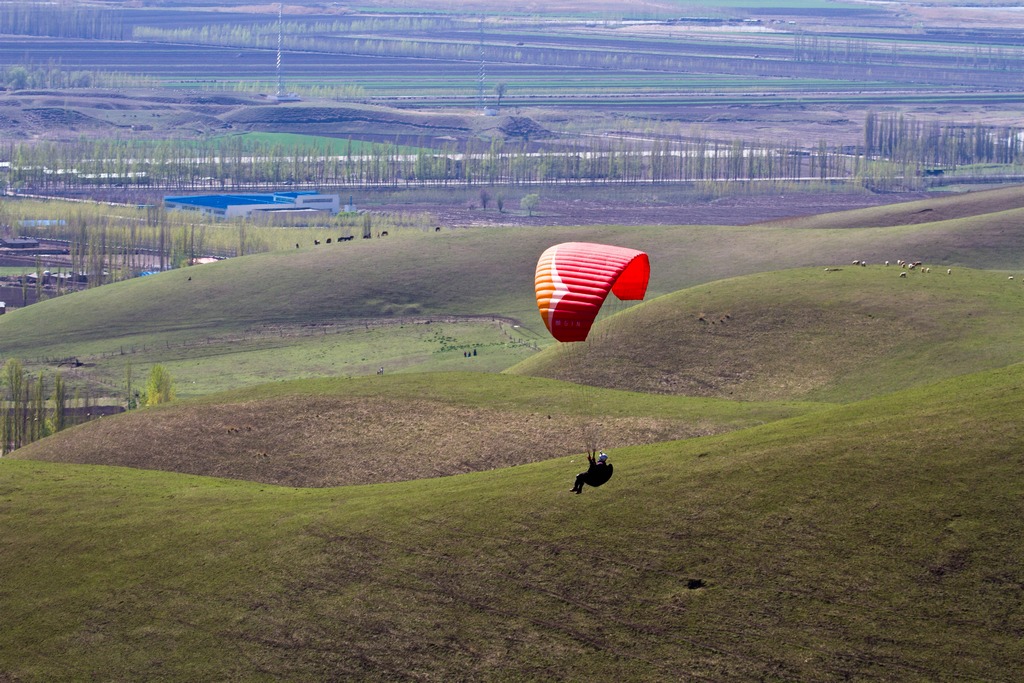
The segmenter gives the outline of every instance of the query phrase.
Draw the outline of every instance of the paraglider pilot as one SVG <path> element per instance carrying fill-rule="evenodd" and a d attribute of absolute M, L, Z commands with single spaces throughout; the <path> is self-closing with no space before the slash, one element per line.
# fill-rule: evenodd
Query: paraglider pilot
<path fill-rule="evenodd" d="M 581 494 L 584 483 L 594 487 L 600 486 L 605 483 L 611 478 L 613 471 L 612 464 L 607 461 L 608 457 L 603 451 L 595 458 L 593 453 L 588 453 L 588 457 L 589 467 L 587 471 L 577 475 L 573 488 L 569 490 L 577 494 Z"/>

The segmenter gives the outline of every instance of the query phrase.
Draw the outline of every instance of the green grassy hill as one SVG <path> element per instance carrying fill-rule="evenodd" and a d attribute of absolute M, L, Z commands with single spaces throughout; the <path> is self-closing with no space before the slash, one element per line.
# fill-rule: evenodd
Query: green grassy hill
<path fill-rule="evenodd" d="M 372 374 L 378 367 L 411 372 L 466 369 L 462 351 L 476 347 L 488 350 L 474 368 L 495 372 L 517 363 L 550 342 L 533 305 L 533 272 L 538 254 L 560 241 L 583 240 L 620 244 L 645 250 L 651 255 L 653 272 L 649 298 L 726 278 L 803 266 L 841 266 L 859 258 L 874 263 L 903 258 L 941 266 L 1024 269 L 1024 232 L 1018 211 L 1008 210 L 1016 195 L 999 190 L 904 205 L 897 216 L 873 214 L 871 209 L 827 216 L 802 227 L 801 221 L 744 227 L 609 227 L 486 229 L 458 232 L 397 234 L 393 237 L 256 255 L 124 282 L 54 299 L 0 317 L 0 359 L 21 358 L 34 370 L 57 358 L 76 356 L 87 365 L 77 373 L 99 393 L 117 393 L 129 361 L 143 374 L 154 362 L 167 365 L 185 397 L 281 379 Z M 914 225 L 901 224 L 929 206 L 958 206 L 959 219 Z M 842 224 L 891 220 L 895 227 L 848 228 Z M 447 327 L 415 325 L 429 320 Z"/>
<path fill-rule="evenodd" d="M 323 489 L 296 489 L 121 468 L 0 460 L 0 508 L 3 518 L 0 651 L 0 679 L 13 680 L 441 680 L 1019 680 L 1024 674 L 1024 560 L 1021 469 L 1024 366 L 1017 365 L 724 435 L 615 451 L 616 475 L 608 485 L 576 496 L 566 492 L 579 465 L 568 458 L 474 474 L 393 484 Z"/>
<path fill-rule="evenodd" d="M 1024 193 L 1019 185 L 990 190 L 940 196 L 924 200 L 896 203 L 837 213 L 829 213 L 767 222 L 761 225 L 767 227 L 779 226 L 787 228 L 818 229 L 888 227 L 934 223 L 1001 213 L 1024 208 Z"/>
<path fill-rule="evenodd" d="M 601 322 L 586 343 L 555 345 L 511 368 L 505 376 L 484 372 L 459 350 L 461 366 L 478 372 L 446 372 L 442 375 L 387 373 L 383 377 L 308 379 L 270 384 L 94 422 L 21 449 L 15 457 L 81 463 L 123 465 L 302 486 L 326 486 L 387 482 L 511 466 L 582 452 L 589 442 L 608 449 L 724 432 L 805 412 L 820 403 L 850 402 L 950 377 L 1012 365 L 1024 356 L 1024 285 L 997 273 L 958 268 L 954 273 L 911 271 L 903 278 L 899 267 L 850 267 L 761 273 L 702 285 L 658 298 Z"/>
<path fill-rule="evenodd" d="M 600 322 L 586 342 L 553 346 L 509 369 L 509 373 L 548 377 L 631 391 L 754 400 L 800 400 L 845 402 L 961 374 L 1013 364 L 1024 357 L 1024 285 L 1000 273 L 962 268 L 904 271 L 896 266 L 847 267 L 762 273 L 698 286 L 653 300 Z"/>

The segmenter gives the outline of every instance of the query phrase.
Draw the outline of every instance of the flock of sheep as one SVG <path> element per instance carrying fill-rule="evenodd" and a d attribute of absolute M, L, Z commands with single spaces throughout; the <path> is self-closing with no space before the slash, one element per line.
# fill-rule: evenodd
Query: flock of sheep
<path fill-rule="evenodd" d="M 896 265 L 902 268 L 899 277 L 903 278 L 907 277 L 908 271 L 919 269 L 923 273 L 931 273 L 931 267 L 922 267 L 922 261 L 911 262 L 901 259 L 896 261 Z M 867 266 L 867 261 L 856 259 L 852 261 L 852 265 Z M 947 267 L 946 274 L 952 275 L 952 269 Z M 835 268 L 826 268 L 825 271 L 828 272 L 839 269 Z M 890 266 L 890 261 L 886 260 L 883 265 Z M 1014 275 L 1009 275 L 1008 280 L 1014 280 Z"/>
<path fill-rule="evenodd" d="M 896 265 L 902 268 L 899 277 L 903 278 L 907 277 L 908 271 L 918 269 L 923 273 L 931 273 L 931 267 L 923 267 L 921 261 L 912 262 L 902 259 L 896 261 Z M 852 265 L 868 266 L 866 261 L 856 259 L 852 261 Z M 948 268 L 945 274 L 949 275 L 952 273 L 952 269 Z M 890 261 L 886 260 L 883 265 L 890 266 Z M 833 270 L 827 268 L 826 272 Z M 1010 276 L 1011 281 L 1014 278 Z"/>

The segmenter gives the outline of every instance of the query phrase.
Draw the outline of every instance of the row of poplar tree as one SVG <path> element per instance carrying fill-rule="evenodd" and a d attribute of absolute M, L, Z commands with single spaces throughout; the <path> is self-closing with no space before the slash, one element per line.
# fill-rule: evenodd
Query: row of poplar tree
<path fill-rule="evenodd" d="M 925 122 L 896 114 L 884 116 L 872 113 L 866 119 L 864 144 L 853 148 L 832 146 L 823 140 L 815 147 L 714 140 L 700 135 L 649 142 L 608 139 L 593 145 L 576 144 L 540 151 L 525 142 L 470 141 L 466 147 L 436 150 L 385 144 L 339 152 L 328 143 L 289 147 L 237 137 L 207 141 L 88 140 L 66 143 L 11 143 L 0 151 L 0 161 L 10 161 L 8 183 L 15 189 L 50 191 L 97 186 L 142 186 L 174 190 L 267 188 L 288 184 L 311 186 L 419 186 L 457 184 L 518 185 L 573 183 L 762 180 L 805 178 L 888 178 L 897 174 L 913 186 L 923 167 L 939 166 L 950 169 L 972 164 L 1024 164 L 1024 128 Z"/>
<path fill-rule="evenodd" d="M 93 417 L 92 397 L 77 390 L 72 390 L 58 370 L 49 380 L 44 371 L 31 376 L 19 359 L 8 359 L 2 369 L 0 388 L 0 456 Z M 144 394 L 132 389 L 130 365 L 126 371 L 127 389 L 126 409 L 131 409 L 145 405 L 155 405 L 173 400 L 174 390 L 172 378 L 164 366 L 156 365 L 151 369 Z"/>

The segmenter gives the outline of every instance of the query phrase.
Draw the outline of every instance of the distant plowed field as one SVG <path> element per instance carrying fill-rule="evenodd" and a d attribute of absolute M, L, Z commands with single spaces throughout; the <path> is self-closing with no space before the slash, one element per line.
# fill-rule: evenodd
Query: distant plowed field
<path fill-rule="evenodd" d="M 124 9 L 56 36 L 44 30 L 24 36 L 25 20 L 0 42 L 0 63 L 23 66 L 32 73 L 12 82 L 0 96 L 0 121 L 13 136 L 58 135 L 69 125 L 112 129 L 132 135 L 170 132 L 187 137 L 205 134 L 217 122 L 189 119 L 188 113 L 219 116 L 226 111 L 189 109 L 201 106 L 228 108 L 270 103 L 279 87 L 298 93 L 306 103 L 383 103 L 406 110 L 479 112 L 484 106 L 532 117 L 543 127 L 566 133 L 651 132 L 666 122 L 722 138 L 850 145 L 861 142 L 866 111 L 898 107 L 922 120 L 958 120 L 966 124 L 1016 122 L 1024 88 L 1024 55 L 1019 32 L 1006 28 L 1006 16 L 993 8 L 975 7 L 969 16 L 951 11 L 948 16 L 912 7 L 761 4 L 756 9 L 727 7 L 715 18 L 681 18 L 677 6 L 621 3 L 561 3 L 530 15 L 502 16 L 509 9 L 484 2 L 460 15 L 446 5 L 443 12 L 392 16 L 289 5 L 279 26 L 272 8 Z M 40 121 L 7 115 L 19 107 L 38 108 L 31 93 L 46 90 L 71 99 L 55 106 L 94 116 L 73 99 L 90 87 L 110 89 L 112 100 L 136 88 L 157 89 L 167 97 L 165 112 L 149 109 L 155 99 L 124 116 L 97 116 L 97 121 Z M 291 111 L 302 108 L 280 107 L 282 113 L 235 111 L 224 121 L 256 126 L 331 124 L 360 119 L 356 113 Z M 450 129 L 457 138 L 475 134 L 457 122 L 377 119 L 378 135 L 396 134 L 387 125 Z M 280 72 L 277 59 L 278 30 L 282 49 Z"/>

